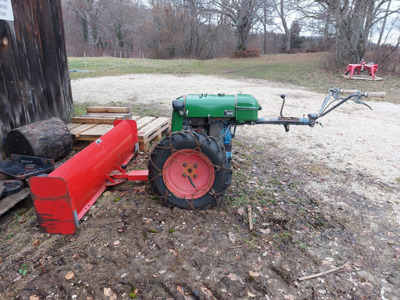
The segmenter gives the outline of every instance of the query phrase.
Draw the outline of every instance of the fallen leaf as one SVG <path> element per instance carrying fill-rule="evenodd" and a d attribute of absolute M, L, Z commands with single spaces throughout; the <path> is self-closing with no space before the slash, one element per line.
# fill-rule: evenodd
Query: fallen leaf
<path fill-rule="evenodd" d="M 75 275 L 73 271 L 70 271 L 65 275 L 65 279 L 69 280 L 73 278 L 74 278 Z"/>
<path fill-rule="evenodd" d="M 247 296 L 253 298 L 257 297 L 255 296 L 257 295 L 252 294 L 251 292 L 247 291 Z"/>
<path fill-rule="evenodd" d="M 271 230 L 269 229 L 271 228 L 266 228 L 268 229 L 259 229 L 260 232 L 264 234 L 269 234 Z"/>
<path fill-rule="evenodd" d="M 242 207 L 238 209 L 237 212 L 240 216 L 244 216 L 246 213 L 244 208 Z"/>
<path fill-rule="evenodd" d="M 166 270 L 160 270 L 159 273 L 161 275 L 167 272 Z"/>
<path fill-rule="evenodd" d="M 178 254 L 176 250 L 172 249 L 168 249 L 168 251 L 172 253 L 174 256 L 178 256 Z"/>
<path fill-rule="evenodd" d="M 36 295 L 31 295 L 29 298 L 29 300 L 40 300 L 40 297 Z"/>
<path fill-rule="evenodd" d="M 249 274 L 250 276 L 256 278 L 254 277 L 259 277 L 260 275 L 258 272 L 250 271 L 249 270 Z"/>
<path fill-rule="evenodd" d="M 239 281 L 239 279 L 237 275 L 233 273 L 230 273 L 230 274 L 226 276 L 232 281 Z"/>
<path fill-rule="evenodd" d="M 228 234 L 229 240 L 233 243 L 237 242 L 236 241 L 236 237 L 234 233 L 230 232 Z"/>
<path fill-rule="evenodd" d="M 102 194 L 107 197 L 107 196 L 111 195 L 111 191 L 107 191 Z"/>
<path fill-rule="evenodd" d="M 203 253 L 205 253 L 208 249 L 208 247 L 202 247 L 204 248 L 200 248 L 199 251 Z"/>
<path fill-rule="evenodd" d="M 113 244 L 115 246 L 119 246 L 120 245 L 120 241 L 118 240 L 116 241 L 114 241 Z"/>
<path fill-rule="evenodd" d="M 215 297 L 214 296 L 211 291 L 207 288 L 203 286 L 203 287 L 200 288 L 203 293 L 207 296 L 211 298 L 211 297 Z"/>
<path fill-rule="evenodd" d="M 105 288 L 104 287 L 103 292 L 106 297 L 109 297 L 109 300 L 113 300 L 117 299 L 117 297 L 115 293 L 113 292 L 111 288 Z"/>
<path fill-rule="evenodd" d="M 75 260 L 77 260 L 79 258 L 79 254 L 77 253 L 75 254 L 71 257 Z"/>
<path fill-rule="evenodd" d="M 38 246 L 40 244 L 40 240 L 38 238 L 36 241 L 35 239 L 32 243 L 33 246 Z"/>
<path fill-rule="evenodd" d="M 178 285 L 177 287 L 177 291 L 182 295 L 186 295 L 184 293 L 184 291 L 182 287 Z"/>

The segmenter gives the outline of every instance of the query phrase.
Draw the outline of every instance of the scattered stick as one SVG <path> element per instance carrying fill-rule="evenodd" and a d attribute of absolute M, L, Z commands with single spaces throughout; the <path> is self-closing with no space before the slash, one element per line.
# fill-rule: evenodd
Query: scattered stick
<path fill-rule="evenodd" d="M 251 205 L 248 205 L 248 215 L 249 227 L 250 231 L 253 230 L 253 226 L 252 215 L 252 210 Z"/>
<path fill-rule="evenodd" d="M 305 276 L 298 279 L 299 281 L 306 280 L 323 276 L 333 272 L 335 272 L 342 269 L 346 267 L 350 262 L 348 262 L 343 265 L 329 270 L 312 275 Z"/>

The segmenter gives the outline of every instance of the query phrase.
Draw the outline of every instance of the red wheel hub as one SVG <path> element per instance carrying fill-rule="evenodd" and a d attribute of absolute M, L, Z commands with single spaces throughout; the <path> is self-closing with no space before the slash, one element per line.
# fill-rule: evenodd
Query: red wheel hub
<path fill-rule="evenodd" d="M 197 150 L 189 149 L 183 149 L 172 154 L 165 162 L 163 170 L 163 179 L 165 184 L 169 191 L 179 198 L 192 199 L 199 198 L 206 194 L 210 190 L 213 185 L 215 177 L 213 165 L 207 156 Z"/>

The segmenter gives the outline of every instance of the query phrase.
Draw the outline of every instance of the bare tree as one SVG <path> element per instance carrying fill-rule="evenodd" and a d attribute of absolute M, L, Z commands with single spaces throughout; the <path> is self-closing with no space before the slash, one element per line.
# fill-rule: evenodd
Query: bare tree
<path fill-rule="evenodd" d="M 134 46 L 134 37 L 140 30 L 144 21 L 143 17 L 145 12 L 141 9 L 139 4 L 129 0 L 109 0 L 102 16 L 102 40 L 101 42 L 103 47 L 110 46 L 124 52 L 127 56 Z"/>
<path fill-rule="evenodd" d="M 386 12 L 383 18 L 383 21 L 379 36 L 377 44 L 379 46 L 381 44 L 382 40 L 385 30 L 387 19 L 389 15 L 390 9 L 391 4 L 392 0 L 389 0 L 387 5 Z"/>
<path fill-rule="evenodd" d="M 99 30 L 100 22 L 99 22 L 104 9 L 104 7 L 107 1 L 103 0 L 71 0 L 69 3 L 74 10 L 79 14 L 82 19 L 82 23 L 83 29 L 84 40 L 88 42 L 92 49 L 99 44 L 100 37 Z"/>
<path fill-rule="evenodd" d="M 399 12 L 398 8 L 391 10 L 387 4 L 392 0 L 317 0 L 316 2 L 321 6 L 325 8 L 327 14 L 333 17 L 335 29 L 336 52 L 338 61 L 342 63 L 356 62 L 364 57 L 370 37 L 372 27 L 388 16 Z"/>
<path fill-rule="evenodd" d="M 272 18 L 272 14 L 271 10 L 273 10 L 273 5 L 271 0 L 263 0 L 262 3 L 260 11 L 258 17 L 258 21 L 261 25 L 262 26 L 263 44 L 263 53 L 266 54 L 267 52 L 267 43 L 268 29 L 267 31 L 268 26 L 273 24 Z"/>
<path fill-rule="evenodd" d="M 276 11 L 278 15 L 280 20 L 281 26 L 278 26 L 281 30 L 283 32 L 285 39 L 284 37 L 285 42 L 286 50 L 290 50 L 291 48 L 290 42 L 291 40 L 290 35 L 291 37 L 290 29 L 287 20 L 287 13 L 289 9 L 287 8 L 294 4 L 288 2 L 288 1 L 281 0 L 279 1 L 273 0 L 275 11 Z"/>
<path fill-rule="evenodd" d="M 258 16 L 258 13 L 263 4 L 263 0 L 210 0 L 207 8 L 206 9 L 211 12 L 223 15 L 230 19 L 231 23 L 230 24 L 234 29 L 236 33 L 237 39 L 237 50 L 240 51 L 247 50 L 250 32 Z"/>

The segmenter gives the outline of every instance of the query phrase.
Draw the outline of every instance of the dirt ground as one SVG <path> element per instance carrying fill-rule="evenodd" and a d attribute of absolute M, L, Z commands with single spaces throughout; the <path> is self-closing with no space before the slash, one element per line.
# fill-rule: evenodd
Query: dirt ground
<path fill-rule="evenodd" d="M 267 125 L 238 127 L 234 143 L 233 180 L 221 206 L 205 211 L 189 211 L 167 207 L 152 195 L 147 194 L 145 183 L 125 183 L 107 190 L 84 217 L 76 234 L 70 236 L 50 235 L 39 232 L 34 209 L 19 207 L 13 211 L 14 217 L 0 226 L 0 299 L 192 299 L 400 299 L 400 173 L 400 109 L 399 105 L 367 100 L 374 110 L 351 102 L 322 120 L 325 127 L 294 127 L 286 134 L 283 128 Z M 277 117 L 280 107 L 280 94 L 287 94 L 287 105 L 283 115 L 296 116 L 318 111 L 324 96 L 296 87 L 284 87 L 263 81 L 245 80 L 240 81 L 201 76 L 179 77 L 167 75 L 131 75 L 127 76 L 87 79 L 72 82 L 74 101 L 80 103 L 129 105 L 155 108 L 158 115 L 169 115 L 171 100 L 185 93 L 249 93 L 256 96 L 263 107 L 260 117 Z M 135 163 L 145 168 L 149 153 L 143 153 Z M 249 229 L 248 205 L 252 208 L 253 231 Z M 301 278 L 316 274 L 316 278 Z M 333 271 L 324 275 L 319 272 Z"/>

